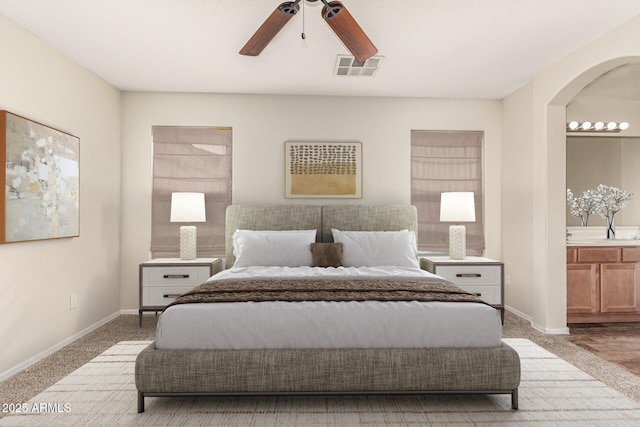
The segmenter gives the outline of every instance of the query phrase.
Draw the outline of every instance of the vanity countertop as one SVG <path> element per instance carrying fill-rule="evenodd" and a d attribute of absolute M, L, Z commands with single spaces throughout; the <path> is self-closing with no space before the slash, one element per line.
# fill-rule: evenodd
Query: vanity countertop
<path fill-rule="evenodd" d="M 640 246 L 640 240 L 637 239 L 640 237 L 640 227 L 636 226 L 622 226 L 616 227 L 616 239 L 606 239 L 606 228 L 603 226 L 597 226 L 581 227 L 569 226 L 567 229 L 567 238 L 566 242 L 567 246 Z"/>
<path fill-rule="evenodd" d="M 571 239 L 567 240 L 567 247 L 576 246 L 640 246 L 640 240 L 632 239 Z"/>

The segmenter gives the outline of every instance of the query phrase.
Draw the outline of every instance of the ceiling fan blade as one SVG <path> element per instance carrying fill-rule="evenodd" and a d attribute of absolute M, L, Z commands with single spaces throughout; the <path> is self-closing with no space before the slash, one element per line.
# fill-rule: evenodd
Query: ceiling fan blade
<path fill-rule="evenodd" d="M 254 56 L 258 56 L 277 34 L 299 10 L 299 1 L 281 3 L 271 14 L 258 29 L 241 50 L 239 53 L 243 55 Z"/>
<path fill-rule="evenodd" d="M 323 18 L 348 49 L 356 58 L 359 62 L 363 62 L 378 52 L 377 49 L 343 4 L 339 1 L 334 1 L 327 3 L 323 1 L 325 5 L 322 10 L 322 14 Z"/>

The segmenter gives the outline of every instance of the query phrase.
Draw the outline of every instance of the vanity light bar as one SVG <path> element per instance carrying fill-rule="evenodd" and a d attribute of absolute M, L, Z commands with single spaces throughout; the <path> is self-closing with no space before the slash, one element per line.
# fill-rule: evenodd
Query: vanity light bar
<path fill-rule="evenodd" d="M 567 132 L 619 132 L 625 130 L 629 128 L 629 123 L 625 122 L 606 122 L 600 121 L 593 123 L 588 121 L 580 122 L 576 121 L 572 121 L 568 123 L 566 128 Z"/>

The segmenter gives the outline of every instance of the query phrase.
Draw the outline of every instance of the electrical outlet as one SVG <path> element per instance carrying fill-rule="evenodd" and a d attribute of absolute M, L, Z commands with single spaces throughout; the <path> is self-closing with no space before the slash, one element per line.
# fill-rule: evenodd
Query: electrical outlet
<path fill-rule="evenodd" d="M 77 294 L 72 294 L 70 297 L 70 309 L 74 309 L 77 308 L 78 305 Z"/>
<path fill-rule="evenodd" d="M 505 285 L 511 285 L 511 282 L 510 275 L 506 274 L 508 275 L 505 275 Z"/>

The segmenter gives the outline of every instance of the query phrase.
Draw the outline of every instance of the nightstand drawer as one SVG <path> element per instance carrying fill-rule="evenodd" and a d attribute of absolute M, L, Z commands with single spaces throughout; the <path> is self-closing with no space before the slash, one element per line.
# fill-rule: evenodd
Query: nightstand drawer
<path fill-rule="evenodd" d="M 143 289 L 142 302 L 142 306 L 165 306 L 174 301 L 179 296 L 191 290 L 192 287 L 175 286 L 171 287 L 165 287 L 156 286 Z"/>
<path fill-rule="evenodd" d="M 489 258 L 469 256 L 462 260 L 455 260 L 442 256 L 430 256 L 428 257 L 421 257 L 420 262 L 421 267 L 425 270 L 443 277 L 466 291 L 477 295 L 485 302 L 500 310 L 502 321 L 504 324 L 503 277 L 504 263 Z"/>
<path fill-rule="evenodd" d="M 461 285 L 501 285 L 501 270 L 500 266 L 475 265 L 463 266 L 442 266 L 440 265 L 436 267 L 435 274 L 439 275 L 456 284 Z"/>
<path fill-rule="evenodd" d="M 458 286 L 468 292 L 472 293 L 476 295 L 484 301 L 490 304 L 497 305 L 502 304 L 501 297 L 501 289 L 499 285 L 487 286 L 460 285 L 459 285 Z"/>
<path fill-rule="evenodd" d="M 202 283 L 210 277 L 210 266 L 172 266 L 170 267 L 144 267 L 142 270 L 142 280 L 145 287 L 149 287 L 175 285 L 183 285 L 189 287 L 193 287 Z"/>
<path fill-rule="evenodd" d="M 139 265 L 139 325 L 142 326 L 142 315 L 144 311 L 159 311 L 172 302 L 179 296 L 205 282 L 213 275 L 221 271 L 223 261 L 219 258 L 201 258 L 193 260 L 183 260 L 175 258 L 158 258 L 144 262 Z"/>

